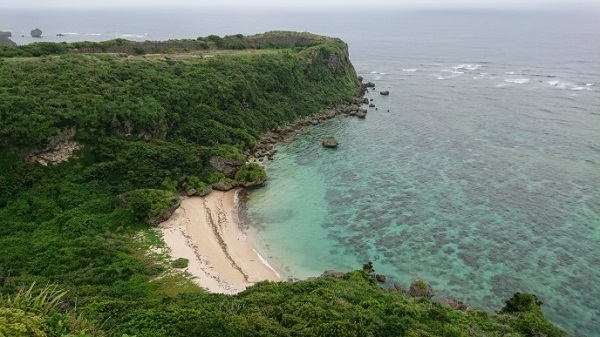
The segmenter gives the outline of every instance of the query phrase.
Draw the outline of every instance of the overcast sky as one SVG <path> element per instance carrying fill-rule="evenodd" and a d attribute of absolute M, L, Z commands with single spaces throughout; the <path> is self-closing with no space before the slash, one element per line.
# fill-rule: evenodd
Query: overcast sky
<path fill-rule="evenodd" d="M 315 8 L 330 7 L 345 8 L 350 6 L 354 7 L 375 8 L 388 8 L 393 7 L 409 9 L 464 8 L 480 9 L 485 8 L 515 9 L 532 8 L 560 8 L 565 7 L 574 9 L 591 6 L 600 7 L 600 0 L 259 0 L 255 1 L 233 0 L 100 0 L 19 0 L 11 1 L 1 0 L 0 10 L 4 7 L 51 7 L 55 8 L 74 7 L 146 7 L 150 6 L 187 7 L 211 6 L 260 7 L 291 7 Z"/>

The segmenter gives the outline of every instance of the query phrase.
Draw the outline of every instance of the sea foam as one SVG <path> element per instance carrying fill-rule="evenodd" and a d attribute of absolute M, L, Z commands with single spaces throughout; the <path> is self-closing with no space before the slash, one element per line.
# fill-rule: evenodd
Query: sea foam
<path fill-rule="evenodd" d="M 281 277 L 279 273 L 270 265 L 266 259 L 262 256 L 254 249 L 253 250 L 259 259 L 263 264 L 277 275 L 277 277 L 281 279 Z"/>
<path fill-rule="evenodd" d="M 504 81 L 508 83 L 520 84 L 524 84 L 529 82 L 531 80 L 528 78 L 515 78 L 513 79 L 505 79 Z"/>
<path fill-rule="evenodd" d="M 464 69 L 465 70 L 469 70 L 471 71 L 479 69 L 482 65 L 460 64 L 462 65 L 453 66 L 452 68 L 456 70 Z"/>

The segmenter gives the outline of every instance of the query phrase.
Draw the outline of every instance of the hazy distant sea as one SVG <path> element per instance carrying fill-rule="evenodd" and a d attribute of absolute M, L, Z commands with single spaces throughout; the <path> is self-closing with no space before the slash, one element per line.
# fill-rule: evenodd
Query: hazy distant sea
<path fill-rule="evenodd" d="M 376 84 L 378 90 L 390 90 L 390 97 L 370 93 L 378 109 L 371 108 L 366 119 L 339 118 L 325 125 L 309 128 L 293 143 L 281 145 L 275 160 L 266 164 L 271 179 L 266 187 L 250 193 L 247 207 L 249 230 L 256 235 L 265 257 L 285 275 L 303 278 L 319 274 L 326 269 L 353 270 L 370 259 L 377 271 L 406 286 L 417 276 L 430 282 L 440 297 L 461 300 L 473 306 L 496 311 L 515 291 L 530 291 L 539 295 L 548 318 L 577 336 L 600 336 L 600 98 L 600 22 L 598 13 L 516 12 L 457 12 L 339 11 L 322 13 L 245 10 L 173 10 L 86 11 L 0 11 L 0 30 L 11 30 L 16 43 L 32 43 L 29 31 L 37 26 L 45 32 L 41 41 L 69 41 L 113 39 L 155 40 L 241 33 L 246 35 L 271 30 L 297 30 L 337 36 L 349 43 L 352 60 L 359 74 Z M 319 141 L 326 134 L 335 134 L 342 145 L 334 151 L 321 148 Z"/>

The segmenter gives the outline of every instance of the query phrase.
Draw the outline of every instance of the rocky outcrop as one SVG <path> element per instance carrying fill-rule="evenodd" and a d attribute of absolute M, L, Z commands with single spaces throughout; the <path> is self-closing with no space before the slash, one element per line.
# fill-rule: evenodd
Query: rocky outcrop
<path fill-rule="evenodd" d="M 157 226 L 161 223 L 169 219 L 173 214 L 180 206 L 181 202 L 178 198 L 174 197 L 173 198 L 172 202 L 175 202 L 174 205 L 166 209 L 160 214 L 156 216 L 150 217 L 147 221 L 148 224 L 152 226 Z"/>
<path fill-rule="evenodd" d="M 211 189 L 206 193 L 201 195 L 199 194 L 197 195 L 202 196 L 208 194 L 212 190 L 224 191 L 228 191 L 235 188 L 252 188 L 261 186 L 265 183 L 267 179 L 262 179 L 255 181 L 243 181 L 227 179 L 222 180 L 211 185 Z"/>
<path fill-rule="evenodd" d="M 1 36 L 0 34 L 0 46 L 16 46 L 17 44 L 6 36 Z"/>
<path fill-rule="evenodd" d="M 401 285 L 397 284 L 393 284 L 389 289 L 388 287 L 388 292 L 399 292 L 405 294 L 406 292 L 404 288 Z"/>
<path fill-rule="evenodd" d="M 249 161 L 261 161 L 265 158 L 272 160 L 277 151 L 274 147 L 275 144 L 282 142 L 288 142 L 294 140 L 300 129 L 307 126 L 321 124 L 339 115 L 351 116 L 355 116 L 361 108 L 361 104 L 364 104 L 364 98 L 358 97 L 350 104 L 345 104 L 333 109 L 329 109 L 320 114 L 305 117 L 297 120 L 285 126 L 283 126 L 265 133 L 258 139 L 255 145 L 252 149 L 247 150 L 244 154 Z"/>
<path fill-rule="evenodd" d="M 260 179 L 262 180 L 252 181 L 247 181 L 249 182 L 243 181 L 238 181 L 237 183 L 237 187 L 241 187 L 248 188 L 258 187 L 264 185 L 267 179 Z"/>
<path fill-rule="evenodd" d="M 197 196 L 202 197 L 207 195 L 213 190 L 212 186 L 207 186 L 207 187 L 201 190 L 198 190 L 194 188 L 191 189 L 186 191 L 187 196 Z"/>
<path fill-rule="evenodd" d="M 331 148 L 337 148 L 339 144 L 337 140 L 334 136 L 328 136 L 323 139 L 322 144 L 324 147 Z"/>
<path fill-rule="evenodd" d="M 366 82 L 368 83 L 363 83 L 362 86 L 366 88 L 373 88 L 375 87 L 375 83 L 371 82 Z"/>
<path fill-rule="evenodd" d="M 231 180 L 222 180 L 220 181 L 212 184 L 212 189 L 219 191 L 227 191 L 233 189 L 233 188 L 238 186 L 238 182 Z"/>
<path fill-rule="evenodd" d="M 323 278 L 341 278 L 346 275 L 346 273 L 333 270 L 325 270 L 320 277 Z"/>
<path fill-rule="evenodd" d="M 30 161 L 36 161 L 44 166 L 61 163 L 68 160 L 73 156 L 75 151 L 81 148 L 81 144 L 73 140 L 76 132 L 75 127 L 61 129 L 56 135 L 48 138 L 48 142 L 45 148 L 30 153 L 27 157 Z"/>
<path fill-rule="evenodd" d="M 465 311 L 467 311 L 469 308 L 466 304 L 462 302 L 457 300 L 452 300 L 454 301 L 448 302 L 448 305 L 452 308 L 456 310 Z"/>
<path fill-rule="evenodd" d="M 432 287 L 424 282 L 423 280 L 419 279 L 415 279 L 412 283 L 409 290 L 409 296 L 414 297 L 421 297 L 425 298 L 430 299 L 434 296 L 434 293 Z"/>
<path fill-rule="evenodd" d="M 0 37 L 11 37 L 12 35 L 13 34 L 9 31 L 0 31 Z"/>
<path fill-rule="evenodd" d="M 220 157 L 218 156 L 214 156 L 210 158 L 209 162 L 211 166 L 226 177 L 232 179 L 234 178 L 236 173 L 246 162 L 242 160 Z"/>
<path fill-rule="evenodd" d="M 348 104 L 343 104 L 335 108 L 327 110 L 320 114 L 308 116 L 297 120 L 287 125 L 272 130 L 263 134 L 256 142 L 254 147 L 244 152 L 248 161 L 262 161 L 266 158 L 271 160 L 277 151 L 273 146 L 280 142 L 288 142 L 294 140 L 299 130 L 306 126 L 317 125 L 327 121 L 339 115 L 350 116 L 356 116 L 359 118 L 365 118 L 367 110 L 360 107 L 364 104 L 369 104 L 369 99 L 364 96 L 368 87 L 373 87 L 376 85 L 372 82 L 362 83 L 364 77 L 358 76 L 357 80 L 360 84 L 359 88 L 353 101 Z"/>
<path fill-rule="evenodd" d="M 381 283 L 385 283 L 387 281 L 387 277 L 384 275 L 380 274 L 376 274 L 375 277 L 376 281 Z"/>
<path fill-rule="evenodd" d="M 36 28 L 31 31 L 31 36 L 35 38 L 40 38 L 42 35 L 42 30 L 38 29 L 40 28 Z"/>
<path fill-rule="evenodd" d="M 386 90 L 387 91 L 382 91 L 381 90 L 380 95 L 388 96 L 390 93 L 390 92 Z"/>

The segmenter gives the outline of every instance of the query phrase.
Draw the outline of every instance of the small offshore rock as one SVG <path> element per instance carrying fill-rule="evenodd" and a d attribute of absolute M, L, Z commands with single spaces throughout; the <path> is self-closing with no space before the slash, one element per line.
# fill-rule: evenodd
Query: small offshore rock
<path fill-rule="evenodd" d="M 409 290 L 409 295 L 412 297 L 421 297 L 429 299 L 433 297 L 434 293 L 432 287 L 420 279 L 415 279 L 412 283 Z"/>
<path fill-rule="evenodd" d="M 453 309 L 462 311 L 466 311 L 468 310 L 468 306 L 466 304 L 461 301 L 455 300 L 452 301 L 448 303 Z"/>
<path fill-rule="evenodd" d="M 334 136 L 328 136 L 323 139 L 322 144 L 325 147 L 332 148 L 336 148 L 339 144 L 337 140 Z"/>
<path fill-rule="evenodd" d="M 42 30 L 38 29 L 40 28 L 36 28 L 31 31 L 31 36 L 35 38 L 38 38 L 42 36 Z"/>
<path fill-rule="evenodd" d="M 362 82 L 363 81 L 363 77 L 362 76 L 358 76 L 357 78 L 359 82 Z"/>
<path fill-rule="evenodd" d="M 385 90 L 387 91 L 382 91 L 381 90 L 380 95 L 388 96 L 389 95 L 389 91 Z"/>
<path fill-rule="evenodd" d="M 375 86 L 376 85 L 372 82 L 368 82 L 363 84 L 362 85 L 366 88 L 374 88 Z"/>
<path fill-rule="evenodd" d="M 371 103 L 372 104 L 369 104 L 370 109 L 371 108 L 375 107 L 375 104 Z"/>
<path fill-rule="evenodd" d="M 376 274 L 375 278 L 378 282 L 383 283 L 385 283 L 387 279 L 388 278 L 384 275 L 380 274 Z"/>

